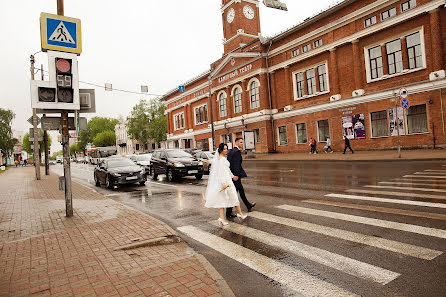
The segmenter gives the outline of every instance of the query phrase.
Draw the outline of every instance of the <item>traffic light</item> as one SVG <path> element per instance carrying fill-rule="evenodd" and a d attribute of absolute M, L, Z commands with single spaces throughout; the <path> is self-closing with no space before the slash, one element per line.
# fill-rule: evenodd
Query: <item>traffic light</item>
<path fill-rule="evenodd" d="M 61 58 L 57 57 L 55 62 L 56 70 L 57 94 L 57 98 L 58 102 L 73 103 L 73 97 L 72 74 L 72 59 Z"/>

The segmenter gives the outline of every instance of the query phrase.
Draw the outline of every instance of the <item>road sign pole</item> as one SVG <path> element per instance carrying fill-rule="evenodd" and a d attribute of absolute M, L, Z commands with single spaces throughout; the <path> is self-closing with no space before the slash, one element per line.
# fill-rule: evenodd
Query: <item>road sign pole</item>
<path fill-rule="evenodd" d="M 34 133 L 33 137 L 34 139 L 33 160 L 34 158 L 35 171 L 36 179 L 39 180 L 41 179 L 40 170 L 40 162 L 39 149 L 39 145 L 38 140 L 40 135 L 38 135 L 37 122 L 37 113 L 35 108 L 33 108 L 33 123 Z M 33 55 L 31 55 L 30 58 L 31 67 L 30 68 L 31 76 L 31 80 L 34 80 L 34 68 L 35 60 Z"/>
<path fill-rule="evenodd" d="M 400 138 L 399 124 L 398 113 L 398 98 L 399 97 L 395 98 L 395 111 L 394 115 L 395 121 L 395 126 L 397 130 L 397 154 L 398 158 L 401 158 Z"/>

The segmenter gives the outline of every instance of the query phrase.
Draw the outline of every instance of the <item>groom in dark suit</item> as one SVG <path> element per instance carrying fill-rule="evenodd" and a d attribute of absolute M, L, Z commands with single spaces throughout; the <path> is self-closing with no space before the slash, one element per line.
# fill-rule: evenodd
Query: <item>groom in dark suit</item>
<path fill-rule="evenodd" d="M 235 144 L 234 148 L 229 151 L 227 155 L 227 158 L 230 163 L 230 169 L 234 176 L 233 181 L 237 191 L 239 192 L 242 200 L 246 206 L 249 212 L 257 203 L 251 203 L 247 200 L 241 180 L 242 178 L 246 178 L 247 175 L 242 167 L 242 160 L 241 149 L 243 149 L 243 138 L 235 138 Z M 231 208 L 227 208 L 226 213 L 227 218 L 237 217 L 232 212 L 232 206 Z"/>

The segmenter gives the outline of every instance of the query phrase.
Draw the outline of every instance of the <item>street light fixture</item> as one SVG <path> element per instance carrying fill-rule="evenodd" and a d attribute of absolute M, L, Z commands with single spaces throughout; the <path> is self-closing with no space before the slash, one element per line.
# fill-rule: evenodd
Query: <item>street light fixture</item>
<path fill-rule="evenodd" d="M 286 3 L 283 3 L 279 0 L 264 0 L 263 3 L 266 7 L 273 8 L 281 10 L 288 11 Z"/>

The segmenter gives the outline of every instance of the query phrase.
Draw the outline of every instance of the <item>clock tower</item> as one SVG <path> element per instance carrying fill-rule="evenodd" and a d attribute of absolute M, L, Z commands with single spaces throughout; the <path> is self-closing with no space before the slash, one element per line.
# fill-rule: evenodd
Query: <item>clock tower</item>
<path fill-rule="evenodd" d="M 242 46 L 259 37 L 260 35 L 259 0 L 222 0 L 222 6 L 221 8 L 223 24 L 224 42 L 224 54 L 228 53 L 241 46 Z"/>

